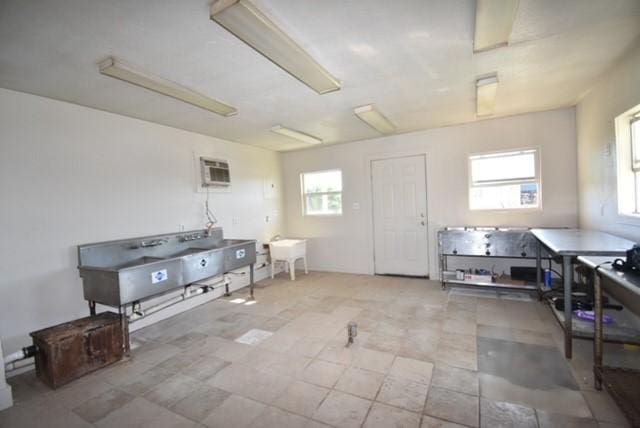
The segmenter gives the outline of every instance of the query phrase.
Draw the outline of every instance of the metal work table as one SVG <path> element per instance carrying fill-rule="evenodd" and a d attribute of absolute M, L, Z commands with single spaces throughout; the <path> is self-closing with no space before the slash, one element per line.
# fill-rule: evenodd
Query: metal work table
<path fill-rule="evenodd" d="M 551 254 L 562 258 L 563 283 L 564 291 L 564 318 L 565 358 L 572 358 L 572 339 L 573 335 L 572 316 L 572 306 L 573 262 L 576 257 L 581 256 L 624 256 L 627 250 L 633 246 L 634 242 L 603 232 L 579 229 L 532 229 L 531 232 L 538 242 L 538 247 L 536 252 L 537 282 L 539 288 L 542 281 L 540 273 L 542 265 L 542 249 L 546 248 Z"/>
<path fill-rule="evenodd" d="M 612 258 L 580 256 L 577 261 L 595 270 L 594 281 L 594 310 L 595 314 L 594 333 L 594 370 L 595 388 L 601 391 L 603 382 L 606 388 L 633 426 L 640 426 L 640 409 L 636 406 L 640 401 L 640 371 L 626 368 L 603 366 L 603 343 L 605 339 L 605 329 L 603 325 L 603 287 L 609 286 L 622 287 L 628 294 L 640 299 L 640 274 L 616 271 L 611 267 Z M 633 337 L 630 343 L 637 343 Z"/>

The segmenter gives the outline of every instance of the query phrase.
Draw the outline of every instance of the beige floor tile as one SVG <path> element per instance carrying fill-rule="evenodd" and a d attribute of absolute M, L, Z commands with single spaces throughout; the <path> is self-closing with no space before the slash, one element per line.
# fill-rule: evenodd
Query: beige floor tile
<path fill-rule="evenodd" d="M 310 421 L 302 416 L 296 415 L 278 408 L 269 406 L 253 421 L 251 426 L 257 428 L 302 428 L 307 426 Z"/>
<path fill-rule="evenodd" d="M 470 335 L 477 335 L 477 326 L 475 321 L 462 320 L 458 319 L 446 319 L 443 325 L 443 331 L 445 332 L 461 334 Z"/>
<path fill-rule="evenodd" d="M 211 378 L 221 370 L 230 364 L 230 362 L 221 359 L 213 356 L 206 356 L 194 362 L 190 365 L 184 368 L 181 373 L 186 376 L 199 381 L 205 381 Z"/>
<path fill-rule="evenodd" d="M 375 400 L 381 402 L 415 412 L 421 412 L 424 407 L 429 387 L 427 384 L 412 381 L 408 379 L 387 376 L 384 381 Z"/>
<path fill-rule="evenodd" d="M 439 363 L 443 363 L 448 365 L 475 371 L 477 371 L 477 352 L 473 352 L 461 351 L 461 350 L 444 346 L 439 346 L 437 353 L 436 361 Z"/>
<path fill-rule="evenodd" d="M 314 360 L 305 369 L 300 376 L 302 380 L 321 386 L 329 388 L 332 388 L 345 370 L 347 366 L 321 360 Z"/>
<path fill-rule="evenodd" d="M 389 374 L 391 377 L 402 378 L 429 385 L 431 380 L 433 369 L 434 367 L 432 363 L 422 361 L 403 357 L 396 357 L 393 362 Z"/>
<path fill-rule="evenodd" d="M 227 341 L 220 346 L 217 350 L 213 352 L 213 356 L 215 356 L 223 360 L 233 362 L 238 360 L 243 357 L 253 349 L 253 347 L 248 345 L 238 343 L 231 341 Z"/>
<path fill-rule="evenodd" d="M 579 418 L 571 416 L 551 413 L 546 411 L 536 410 L 539 426 L 541 428 L 598 428 L 599 426 L 598 422 L 594 419 L 588 418 Z"/>
<path fill-rule="evenodd" d="M 46 392 L 50 399 L 53 400 L 56 404 L 61 405 L 67 408 L 73 408 L 87 400 L 97 396 L 113 388 L 111 385 L 101 380 L 91 377 L 84 377 L 76 380 L 56 390 L 50 390 Z"/>
<path fill-rule="evenodd" d="M 515 404 L 490 400 L 481 398 L 480 403 L 480 423 L 482 427 L 526 428 L 539 428 L 534 409 L 527 407 Z"/>
<path fill-rule="evenodd" d="M 320 421 L 339 428 L 355 428 L 360 427 L 366 416 L 371 405 L 370 401 L 337 391 L 332 391 L 323 402 L 314 414 L 313 419 Z"/>
<path fill-rule="evenodd" d="M 384 375 L 380 373 L 354 367 L 350 367 L 342 375 L 335 386 L 335 389 L 368 399 L 373 400 L 376 396 L 384 379 Z"/>
<path fill-rule="evenodd" d="M 363 426 L 363 428 L 386 428 L 390 427 L 409 428 L 418 428 L 420 425 L 420 416 L 417 414 L 386 405 L 381 403 L 374 403 L 371 408 Z"/>
<path fill-rule="evenodd" d="M 100 428 L 119 428 L 124 427 L 151 428 L 190 428 L 194 427 L 195 423 L 162 407 L 148 401 L 143 398 L 138 397 L 124 406 L 111 412 L 104 418 L 98 421 L 95 425 Z"/>
<path fill-rule="evenodd" d="M 143 394 L 167 379 L 173 376 L 173 373 L 160 367 L 154 367 L 138 375 L 133 376 L 126 382 L 120 385 L 119 388 L 133 395 L 139 395 Z"/>
<path fill-rule="evenodd" d="M 627 422 L 624 416 L 615 403 L 610 397 L 606 391 L 583 391 L 582 394 L 585 398 L 592 413 L 594 418 L 600 421 L 621 424 L 626 424 Z"/>
<path fill-rule="evenodd" d="M 477 372 L 450 366 L 439 363 L 435 367 L 434 374 L 431 383 L 434 386 L 451 390 L 477 396 L 479 395 L 479 382 Z"/>
<path fill-rule="evenodd" d="M 439 419 L 426 415 L 424 415 L 422 421 L 421 428 L 465 428 L 464 426 L 452 422 L 446 421 Z"/>
<path fill-rule="evenodd" d="M 447 332 L 443 332 L 440 338 L 439 346 L 447 347 L 453 349 L 455 349 L 467 352 L 477 352 L 477 336 L 473 335 L 462 334 L 456 333 Z"/>
<path fill-rule="evenodd" d="M 103 393 L 84 402 L 72 410 L 73 412 L 88 422 L 94 423 L 108 415 L 111 412 L 122 407 L 134 399 L 134 396 L 131 395 L 117 389 L 111 389 Z"/>
<path fill-rule="evenodd" d="M 575 416 L 589 419 L 592 415 L 586 402 L 580 391 L 563 388 L 559 388 L 543 390 L 531 389 L 520 385 L 514 384 L 500 377 L 483 373 L 479 373 L 480 392 L 483 397 L 498 401 L 505 401 L 551 412 Z"/>
<path fill-rule="evenodd" d="M 388 372 L 394 360 L 394 355 L 390 353 L 371 350 L 372 349 L 360 348 L 355 351 L 355 356 L 352 365 L 356 367 L 378 372 L 383 374 Z"/>
<path fill-rule="evenodd" d="M 165 407 L 169 407 L 186 397 L 199 385 L 199 382 L 189 377 L 179 374 L 177 374 L 160 383 L 145 393 L 143 397 L 149 401 Z"/>
<path fill-rule="evenodd" d="M 192 420 L 201 421 L 224 402 L 231 395 L 229 392 L 204 384 L 199 384 L 193 391 L 181 400 L 171 406 L 170 410 Z"/>
<path fill-rule="evenodd" d="M 289 385 L 282 395 L 277 398 L 273 404 L 278 407 L 302 416 L 311 417 L 314 413 L 319 405 L 329 392 L 329 389 L 301 381 L 295 381 Z"/>
<path fill-rule="evenodd" d="M 375 333 L 370 335 L 364 343 L 363 341 L 363 347 L 377 351 L 383 352 L 387 352 L 392 354 L 396 354 L 401 348 L 404 341 L 402 337 L 388 335 L 380 333 Z"/>
<path fill-rule="evenodd" d="M 202 422 L 202 424 L 212 428 L 228 427 L 239 428 L 244 428 L 250 426 L 253 421 L 265 410 L 267 406 L 259 402 L 235 395 L 232 395 L 209 414 Z"/>
<path fill-rule="evenodd" d="M 0 411 L 0 427 L 15 428 L 27 427 L 32 428 L 89 428 L 93 426 L 88 422 L 84 420 L 70 410 L 63 407 L 52 402 L 41 402 L 39 403 L 32 403 L 14 404 L 14 406 L 6 410 Z"/>
<path fill-rule="evenodd" d="M 345 342 L 337 342 L 333 341 L 328 343 L 325 347 L 320 353 L 317 358 L 323 360 L 332 362 L 344 365 L 349 365 L 353 362 L 354 356 L 354 348 L 345 346 Z"/>
<path fill-rule="evenodd" d="M 425 408 L 425 414 L 453 422 L 473 427 L 479 427 L 479 401 L 478 397 L 448 390 L 436 387 L 431 387 Z"/>

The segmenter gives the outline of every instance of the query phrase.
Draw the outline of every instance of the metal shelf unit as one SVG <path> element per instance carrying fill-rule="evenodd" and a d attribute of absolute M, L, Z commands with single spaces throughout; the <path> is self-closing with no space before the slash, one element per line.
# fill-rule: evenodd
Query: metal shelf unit
<path fill-rule="evenodd" d="M 447 272 L 447 262 L 449 257 L 467 257 L 536 260 L 537 243 L 535 239 L 530 233 L 528 228 L 471 227 L 446 227 L 438 232 L 438 245 L 440 276 L 443 290 L 447 284 L 456 285 L 509 289 L 525 291 L 534 291 L 538 288 L 534 282 L 515 282 L 508 276 L 504 275 L 498 278 L 496 282 L 490 281 L 461 280 L 456 278 L 454 274 Z M 543 258 L 550 259 L 547 253 L 543 253 Z"/>

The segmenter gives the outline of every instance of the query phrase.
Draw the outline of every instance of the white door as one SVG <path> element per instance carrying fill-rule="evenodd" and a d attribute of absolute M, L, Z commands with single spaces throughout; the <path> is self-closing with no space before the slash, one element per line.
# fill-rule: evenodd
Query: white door
<path fill-rule="evenodd" d="M 371 166 L 373 199 L 374 247 L 375 265 L 375 273 L 417 276 L 428 276 L 427 221 L 427 208 L 425 155 L 413 156 L 372 161 Z"/>

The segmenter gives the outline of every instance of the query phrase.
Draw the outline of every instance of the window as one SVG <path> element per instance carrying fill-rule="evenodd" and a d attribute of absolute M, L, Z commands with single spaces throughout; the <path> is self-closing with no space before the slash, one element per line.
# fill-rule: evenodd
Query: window
<path fill-rule="evenodd" d="M 630 121 L 631 133 L 631 166 L 634 176 L 634 199 L 633 204 L 634 210 L 633 214 L 640 214 L 640 115 Z"/>
<path fill-rule="evenodd" d="M 342 215 L 342 175 L 340 170 L 331 170 L 329 171 L 322 171 L 305 173 L 301 174 L 301 183 L 303 202 L 304 215 Z"/>
<path fill-rule="evenodd" d="M 540 188 L 538 154 L 538 150 L 534 149 L 522 150 L 469 156 L 470 182 L 469 201 L 471 210 L 516 209 L 538 208 L 540 204 Z"/>
<path fill-rule="evenodd" d="M 632 109 L 624 113 L 616 118 L 616 150 L 617 160 L 618 210 L 621 215 L 640 216 L 640 104 Z"/>

